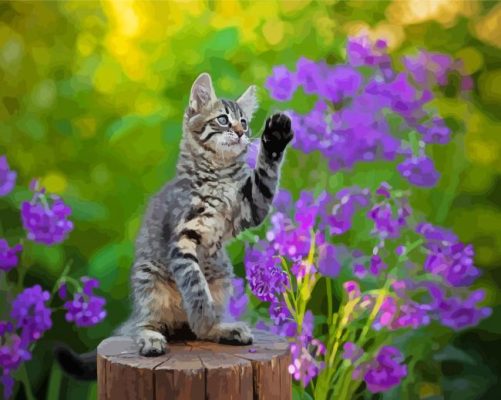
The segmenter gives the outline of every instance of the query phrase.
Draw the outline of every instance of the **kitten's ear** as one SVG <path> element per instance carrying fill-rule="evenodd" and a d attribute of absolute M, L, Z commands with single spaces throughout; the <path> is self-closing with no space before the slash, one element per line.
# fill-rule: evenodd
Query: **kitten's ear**
<path fill-rule="evenodd" d="M 217 99 L 214 91 L 211 78 L 208 73 L 201 73 L 197 78 L 193 84 L 191 91 L 189 103 L 189 110 L 190 114 L 198 114 L 205 107 L 213 103 Z"/>
<path fill-rule="evenodd" d="M 256 94 L 256 85 L 251 85 L 241 96 L 237 101 L 237 103 L 243 111 L 247 118 L 250 120 L 258 107 L 258 102 Z"/>

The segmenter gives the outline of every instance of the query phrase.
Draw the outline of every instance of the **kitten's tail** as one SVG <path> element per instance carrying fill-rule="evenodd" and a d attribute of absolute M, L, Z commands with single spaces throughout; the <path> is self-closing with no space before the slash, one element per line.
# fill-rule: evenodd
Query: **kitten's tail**
<path fill-rule="evenodd" d="M 72 349 L 65 345 L 57 345 L 54 349 L 54 355 L 59 364 L 66 373 L 79 380 L 97 380 L 97 350 L 82 354 L 75 353 Z"/>

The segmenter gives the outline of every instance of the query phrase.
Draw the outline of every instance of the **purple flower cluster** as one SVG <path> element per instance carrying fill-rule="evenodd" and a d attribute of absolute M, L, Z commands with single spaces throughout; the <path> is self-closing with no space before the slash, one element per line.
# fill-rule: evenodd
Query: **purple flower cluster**
<path fill-rule="evenodd" d="M 18 257 L 18 253 L 22 251 L 22 244 L 17 244 L 12 247 L 10 247 L 5 239 L 0 239 L 0 270 L 7 272 L 11 270 L 12 268 L 16 267 L 19 261 Z"/>
<path fill-rule="evenodd" d="M 448 78 L 450 74 L 455 73 L 461 75 L 460 89 L 464 91 L 473 89 L 473 81 L 471 77 L 464 74 L 464 68 L 461 62 L 454 60 L 451 56 L 440 53 L 422 51 L 414 56 L 407 56 L 402 59 L 404 65 L 415 83 L 421 86 L 429 87 L 437 85 L 445 87 L 448 83 Z"/>
<path fill-rule="evenodd" d="M 450 138 L 450 130 L 443 119 L 431 111 L 426 111 L 433 98 L 432 89 L 447 85 L 450 73 L 463 73 L 462 67 L 448 56 L 422 51 L 415 57 L 404 57 L 405 72 L 398 72 L 393 66 L 384 41 L 379 40 L 374 43 L 364 37 L 349 39 L 346 46 L 347 60 L 345 64 L 333 66 L 304 58 L 298 59 L 294 73 L 283 66 L 276 66 L 265 84 L 272 98 L 281 101 L 289 101 L 300 86 L 305 93 L 317 96 L 319 100 L 308 114 L 302 115 L 291 112 L 295 134 L 293 145 L 306 153 L 317 150 L 329 160 L 329 167 L 334 171 L 353 167 L 355 163 L 379 160 L 393 160 L 401 154 L 405 157 L 398 167 L 400 174 L 411 183 L 418 186 L 427 187 L 434 186 L 440 177 L 431 160 L 425 156 L 425 144 L 446 144 Z M 419 149 L 410 150 L 411 142 L 410 137 L 402 137 L 401 132 L 412 132 L 417 134 L 422 142 Z M 468 90 L 471 86 L 471 78 L 463 76 L 462 90 Z"/>
<path fill-rule="evenodd" d="M 22 289 L 10 303 L 9 321 L 0 321 L 0 383 L 3 387 L 4 398 L 11 398 L 15 381 L 12 375 L 24 361 L 30 360 L 32 348 L 52 326 L 52 310 L 49 306 L 51 294 L 38 285 Z M 73 228 L 73 223 L 67 219 L 72 211 L 59 197 L 46 195 L 44 188 L 39 188 L 37 180 L 33 180 L 29 188 L 34 193 L 31 201 L 26 201 L 21 204 L 21 218 L 29 240 L 46 245 L 60 244 Z M 97 279 L 82 278 L 83 289 L 78 291 L 72 300 L 65 303 L 67 320 L 79 326 L 89 326 L 97 324 L 107 315 L 104 310 L 105 300 L 93 294 L 93 290 L 99 285 Z M 0 272 L 7 272 L 19 265 L 19 253 L 24 250 L 22 244 L 16 244 L 10 247 L 8 241 L 0 237 Z M 0 197 L 9 194 L 15 185 L 17 174 L 10 169 L 5 156 L 0 156 Z M 59 287 L 59 296 L 65 298 L 68 293 L 66 285 Z M 18 269 L 18 276 L 23 277 L 25 272 Z M 8 292 L 2 295 L 8 299 Z M 61 281 L 70 278 L 60 277 Z M 9 280 L 7 290 L 11 289 Z M 18 268 L 27 268 L 22 265 Z M 17 292 L 12 289 L 12 294 Z"/>
<path fill-rule="evenodd" d="M 397 348 L 390 346 L 382 346 L 371 361 L 360 363 L 353 372 L 353 379 L 363 379 L 365 382 L 369 391 L 375 393 L 387 391 L 396 386 L 407 376 L 407 368 L 403 361 L 403 356 Z M 358 358 L 362 356 L 357 354 Z"/>
<path fill-rule="evenodd" d="M 271 248 L 266 248 L 261 251 L 256 248 L 247 250 L 245 256 L 245 261 L 247 280 L 252 291 L 261 301 L 272 301 L 277 294 L 283 293 L 288 283 L 288 279 L 286 274 L 280 266 L 280 260 L 273 256 L 273 252 L 270 252 Z"/>
<path fill-rule="evenodd" d="M 15 185 L 17 176 L 16 172 L 10 169 L 9 165 L 5 156 L 0 156 L 0 196 L 4 196 L 10 193 L 13 189 Z"/>
<path fill-rule="evenodd" d="M 341 217 L 336 219 L 335 212 L 328 214 L 334 199 L 325 193 L 321 194 L 315 199 L 312 193 L 306 191 L 301 193 L 297 201 L 293 206 L 291 194 L 282 189 L 277 195 L 274 205 L 277 211 L 270 216 L 272 225 L 266 234 L 266 239 L 246 251 L 245 260 L 246 273 L 252 292 L 260 299 L 264 301 L 273 301 L 289 284 L 287 276 L 281 266 L 281 256 L 292 262 L 292 271 L 299 281 L 306 274 L 313 274 L 318 270 L 325 276 L 336 277 L 341 267 L 336 254 L 340 250 L 325 240 L 326 229 L 333 229 Z M 312 245 L 312 239 L 318 248 L 317 260 L 316 264 L 307 263 L 306 259 Z M 297 210 L 293 216 L 287 214 L 292 209 Z M 316 234 L 312 235 L 312 230 L 316 230 Z M 352 196 L 357 201 L 357 195 Z"/>
<path fill-rule="evenodd" d="M 325 354 L 325 346 L 320 340 L 313 338 L 313 315 L 308 311 L 305 315 L 303 323 L 303 329 L 301 333 L 291 345 L 291 363 L 288 368 L 289 372 L 297 381 L 300 381 L 305 388 L 313 378 L 317 376 L 323 368 L 325 364 L 317 359 Z"/>
<path fill-rule="evenodd" d="M 441 276 L 447 283 L 455 287 L 471 285 L 479 275 L 479 271 L 473 264 L 474 251 L 472 246 L 461 243 L 453 233 L 434 226 L 430 224 L 419 224 L 415 230 L 422 235 L 426 241 L 425 247 L 427 251 L 427 257 L 424 266 L 425 270 L 433 274 Z"/>
<path fill-rule="evenodd" d="M 453 329 L 461 329 L 475 325 L 490 315 L 491 309 L 480 306 L 486 296 L 483 290 L 470 291 L 469 287 L 480 273 L 473 263 L 473 247 L 460 242 L 456 235 L 445 229 L 426 223 L 415 224 L 406 193 L 394 189 L 384 181 L 375 191 L 355 187 L 342 189 L 334 197 L 322 192 L 316 199 L 310 192 L 302 192 L 295 203 L 288 191 L 280 190 L 274 203 L 275 211 L 270 218 L 272 224 L 264 236 L 268 239 L 247 250 L 246 259 L 247 276 L 253 293 L 262 300 L 271 302 L 269 312 L 273 325 L 269 330 L 280 335 L 295 338 L 291 347 L 293 360 L 289 369 L 296 379 L 307 385 L 319 372 L 320 364 L 312 333 L 308 335 L 308 320 L 303 325 L 302 329 L 294 321 L 281 295 L 286 287 L 291 288 L 281 267 L 281 258 L 285 258 L 298 285 L 306 275 L 332 277 L 338 277 L 342 264 L 351 263 L 354 275 L 361 279 L 390 279 L 390 289 L 380 303 L 376 293 L 364 293 L 359 282 L 351 280 L 343 283 L 347 301 L 353 301 L 354 311 L 346 316 L 350 321 L 368 317 L 377 305 L 378 310 L 372 323 L 373 333 L 423 328 L 434 321 Z M 373 392 L 385 391 L 398 384 L 407 372 L 399 350 L 384 346 L 373 359 L 357 365 L 355 373 L 366 382 L 368 389 Z M 367 216 L 372 226 L 366 237 L 374 244 L 372 255 L 330 243 L 327 238 L 333 239 L 351 230 L 357 212 Z M 354 342 L 344 347 L 344 358 L 354 363 L 362 357 L 360 348 Z M 313 264 L 309 259 L 312 243 L 316 249 Z M 402 242 L 410 237 L 417 238 L 414 244 Z M 425 252 L 425 258 L 416 257 L 415 252 Z M 396 281 L 394 275 L 400 276 Z"/>
<path fill-rule="evenodd" d="M 356 345 L 355 343 L 351 342 L 346 342 L 343 346 L 343 353 L 342 358 L 349 361 L 353 364 L 357 362 L 364 354 L 364 353 L 363 349 Z"/>
<path fill-rule="evenodd" d="M 32 287 L 24 289 L 12 302 L 12 308 L 11 317 L 16 324 L 16 328 L 22 330 L 22 337 L 28 341 L 34 341 L 39 339 L 44 333 L 52 327 L 51 310 L 47 304 L 50 299 L 50 292 L 44 291 L 40 285 L 36 285 Z"/>
<path fill-rule="evenodd" d="M 72 299 L 65 302 L 64 307 L 67 311 L 65 317 L 67 322 L 71 322 L 80 327 L 86 327 L 93 326 L 101 322 L 106 316 L 106 312 L 104 309 L 106 302 L 103 297 L 97 296 L 93 293 L 94 289 L 98 287 L 99 283 L 97 279 L 85 277 L 81 277 L 83 288 L 75 293 Z M 66 300 L 68 295 L 66 287 L 66 284 L 63 284 L 58 291 L 60 297 L 64 300 Z"/>
<path fill-rule="evenodd" d="M 21 214 L 23 226 L 27 232 L 28 239 L 42 244 L 51 245 L 60 243 L 65 240 L 68 234 L 73 228 L 73 223 L 67 218 L 71 213 L 71 209 L 60 197 L 53 195 L 49 197 L 45 193 L 44 189 L 37 189 L 36 184 L 31 186 L 35 194 L 30 202 L 26 201 L 21 204 Z"/>
<path fill-rule="evenodd" d="M 4 388 L 4 397 L 9 398 L 12 394 L 14 384 L 14 380 L 11 375 L 23 362 L 31 359 L 30 345 L 40 339 L 45 332 L 52 327 L 51 310 L 47 304 L 50 299 L 50 294 L 42 289 L 40 285 L 36 285 L 25 289 L 15 297 L 11 305 L 11 322 L 0 321 L 0 366 L 2 373 L 0 380 Z"/>
<path fill-rule="evenodd" d="M 21 339 L 16 333 L 12 323 L 3 321 L 0 321 L 0 368 L 2 369 L 2 373 L 0 376 L 0 382 L 3 386 L 4 398 L 8 399 L 12 395 L 14 384 L 14 380 L 11 375 L 23 362 L 31 359 L 31 354 L 28 350 L 26 342 Z"/>

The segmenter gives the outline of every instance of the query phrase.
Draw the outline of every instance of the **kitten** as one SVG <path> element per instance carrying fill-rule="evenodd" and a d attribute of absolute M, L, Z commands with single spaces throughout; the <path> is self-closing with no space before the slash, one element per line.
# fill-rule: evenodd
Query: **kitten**
<path fill-rule="evenodd" d="M 250 121 L 257 107 L 255 87 L 251 85 L 237 101 L 218 99 L 215 94 L 210 76 L 204 73 L 197 78 L 192 87 L 189 104 L 184 116 L 183 135 L 175 178 L 151 199 L 136 242 L 136 254 L 131 276 L 133 307 L 132 316 L 114 333 L 134 337 L 139 346 L 140 354 L 146 356 L 159 356 L 167 351 L 167 338 L 185 330 L 199 339 L 241 345 L 251 344 L 253 339 L 250 328 L 243 322 L 222 322 L 228 299 L 232 293 L 233 268 L 224 249 L 224 243 L 246 229 L 260 224 L 268 213 L 276 190 L 284 151 L 293 136 L 290 119 L 284 114 L 278 113 L 267 119 L 262 137 L 256 168 L 251 170 L 246 163 L 246 152 L 250 143 Z M 66 349 L 59 349 L 56 353 L 59 361 L 68 372 L 81 378 L 95 378 L 93 367 L 84 365 L 85 360 Z"/>

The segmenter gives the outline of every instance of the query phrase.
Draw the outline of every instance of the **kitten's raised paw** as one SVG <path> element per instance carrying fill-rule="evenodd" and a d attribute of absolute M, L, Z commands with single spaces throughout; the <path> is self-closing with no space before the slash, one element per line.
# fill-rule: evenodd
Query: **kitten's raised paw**
<path fill-rule="evenodd" d="M 233 323 L 223 323 L 219 324 L 216 328 L 217 330 L 218 342 L 223 344 L 238 345 L 250 345 L 253 341 L 253 337 L 250 329 L 246 323 L 240 322 Z"/>
<path fill-rule="evenodd" d="M 278 154 L 282 153 L 286 146 L 293 139 L 293 132 L 291 128 L 291 120 L 285 113 L 277 113 L 267 119 L 264 132 L 263 133 L 263 145 L 267 151 Z"/>
<path fill-rule="evenodd" d="M 140 347 L 140 355 L 148 357 L 154 357 L 162 355 L 166 353 L 167 342 L 164 336 L 160 333 L 155 331 L 149 330 L 145 330 L 140 332 L 137 338 L 137 342 Z"/>

